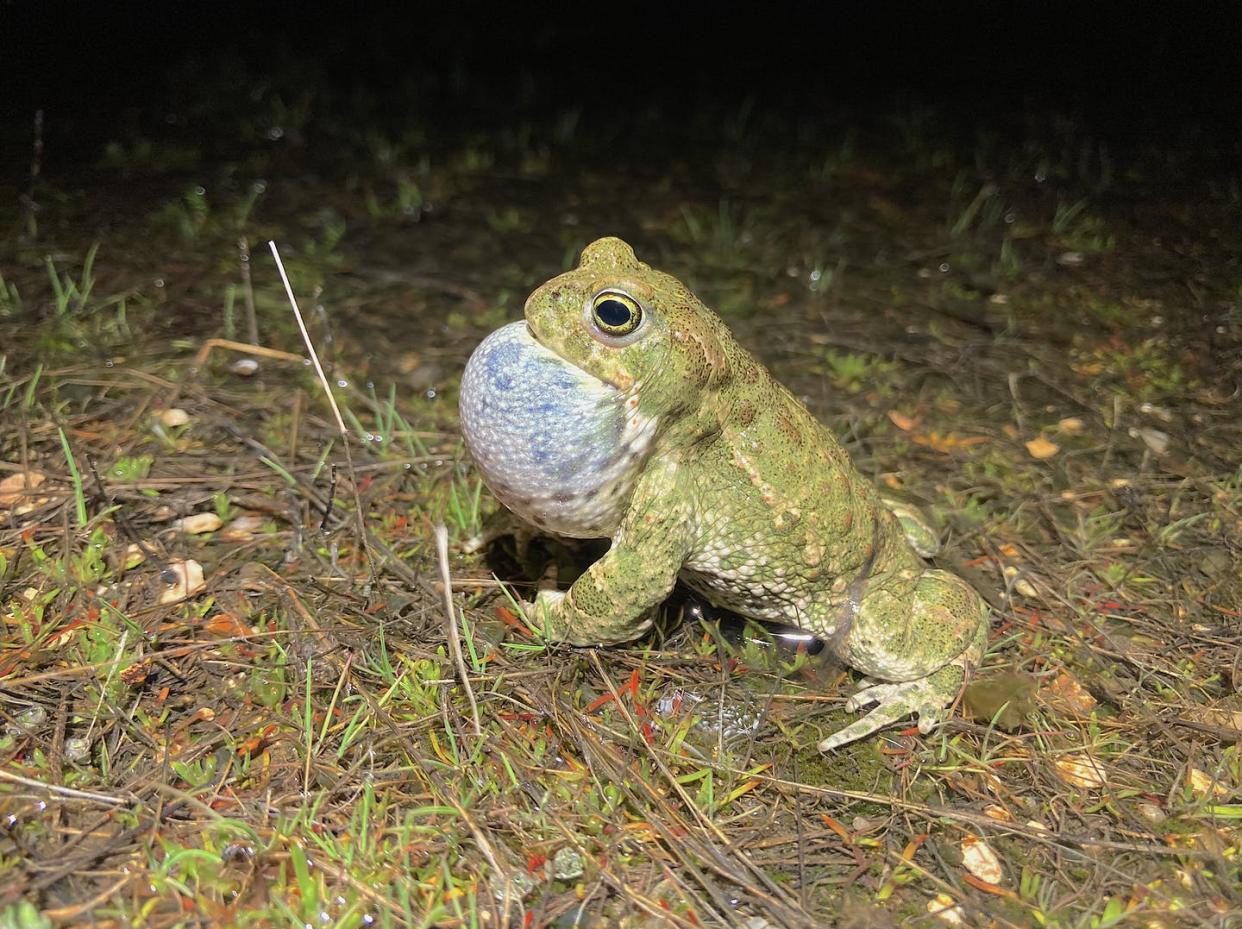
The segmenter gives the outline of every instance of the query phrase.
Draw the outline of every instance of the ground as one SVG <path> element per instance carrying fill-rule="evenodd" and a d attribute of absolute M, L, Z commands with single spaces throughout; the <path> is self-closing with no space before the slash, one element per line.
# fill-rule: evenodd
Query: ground
<path fill-rule="evenodd" d="M 606 137 L 577 109 L 445 133 L 416 117 L 380 124 L 323 88 L 255 82 L 253 93 L 204 108 L 193 95 L 157 123 L 120 126 L 97 150 L 58 163 L 56 127 L 45 126 L 39 176 L 9 173 L 0 201 L 0 875 L 0 926 L 810 926 L 964 925 L 1084 927 L 1242 926 L 1241 469 L 1242 185 L 1197 136 L 1111 146 L 1078 121 L 1046 114 L 971 132 L 942 112 L 906 104 L 867 114 L 775 116 L 746 101 L 681 128 L 653 165 L 651 120 Z M 686 280 L 845 443 L 866 474 L 924 506 L 948 539 L 938 564 L 965 574 L 995 607 L 988 656 L 948 726 L 926 737 L 901 728 L 824 757 L 813 745 L 842 722 L 854 676 L 820 658 L 766 647 L 760 630 L 726 634 L 694 611 L 671 609 L 658 635 L 623 649 L 544 648 L 524 635 L 494 569 L 528 595 L 508 546 L 466 553 L 495 506 L 465 458 L 456 427 L 456 385 L 467 354 L 489 330 L 519 316 L 524 296 L 601 234 L 624 236 L 645 260 Z M 343 415 L 344 438 L 306 355 L 266 243 L 277 241 Z M 433 541 L 439 523 L 448 525 L 447 561 Z"/>

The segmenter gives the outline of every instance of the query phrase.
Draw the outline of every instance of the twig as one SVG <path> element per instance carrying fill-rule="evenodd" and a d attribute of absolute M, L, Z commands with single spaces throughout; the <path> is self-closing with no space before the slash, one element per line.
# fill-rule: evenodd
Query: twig
<path fill-rule="evenodd" d="M 349 436 L 334 395 L 306 326 L 277 247 L 274 241 L 269 240 L 269 245 L 299 329 L 325 393 L 339 429 L 354 497 L 359 541 L 363 549 L 372 583 L 375 579 L 374 563 L 369 545 L 358 482 L 352 459 Z"/>
<path fill-rule="evenodd" d="M 123 805 L 126 801 L 121 798 L 46 783 L 18 775 L 0 768 L 0 780 L 4 780 L 31 788 L 45 791 L 67 797 L 111 805 Z"/>
<path fill-rule="evenodd" d="M 252 345 L 258 345 L 259 339 L 256 311 L 251 272 L 251 255 L 247 238 L 241 235 L 238 241 L 239 256 L 244 302 L 246 313 L 247 335 Z"/>
<path fill-rule="evenodd" d="M 298 355 L 254 344 L 241 343 L 233 340 L 218 338 L 214 338 L 205 341 L 196 355 L 193 366 L 196 371 L 201 368 L 214 348 L 224 348 L 243 353 L 298 363 L 303 363 L 304 359 Z"/>
<path fill-rule="evenodd" d="M 43 916 L 58 920 L 71 920 L 89 912 L 102 904 L 135 878 L 135 874 L 125 873 L 117 881 L 93 897 L 77 905 L 43 910 Z"/>
<path fill-rule="evenodd" d="M 460 640 L 455 608 L 453 602 L 447 543 L 447 527 L 442 523 L 438 523 L 434 529 L 446 615 L 446 630 L 449 648 L 452 655 L 463 687 L 470 705 L 475 736 L 481 737 L 482 733 L 477 702 L 470 683 Z"/>
<path fill-rule="evenodd" d="M 41 173 L 44 144 L 43 130 L 44 126 L 44 112 L 41 108 L 36 110 L 34 117 L 32 151 L 32 157 L 30 169 L 28 193 L 25 204 L 27 211 L 26 222 L 28 239 L 36 239 L 38 231 L 38 222 L 37 218 L 38 206 L 36 198 L 38 184 Z"/>

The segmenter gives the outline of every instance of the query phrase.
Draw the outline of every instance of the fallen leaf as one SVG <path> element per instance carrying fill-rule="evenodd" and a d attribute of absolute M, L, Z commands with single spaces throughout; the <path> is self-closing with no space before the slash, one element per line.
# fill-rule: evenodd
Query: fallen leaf
<path fill-rule="evenodd" d="M 214 513 L 199 513 L 177 520 L 173 524 L 173 528 L 185 534 L 198 535 L 216 531 L 222 524 L 220 517 Z"/>
<path fill-rule="evenodd" d="M 1064 781 L 1072 786 L 1093 789 L 1107 786 L 1107 775 L 1102 766 L 1087 754 L 1068 754 L 1056 758 L 1054 763 L 1058 776 Z"/>
<path fill-rule="evenodd" d="M 132 569 L 143 563 L 146 559 L 146 552 L 140 544 L 133 542 L 127 546 L 124 557 L 124 567 L 127 569 Z"/>
<path fill-rule="evenodd" d="M 928 913 L 953 926 L 961 926 L 966 924 L 963 910 L 951 897 L 941 892 L 928 901 L 926 907 Z"/>
<path fill-rule="evenodd" d="M 0 506 L 11 506 L 27 500 L 34 495 L 31 493 L 46 481 L 46 474 L 36 471 L 14 473 L 0 481 Z"/>
<path fill-rule="evenodd" d="M 1025 443 L 1025 446 L 1030 456 L 1038 460 L 1042 460 L 1047 459 L 1055 455 L 1059 450 L 1059 446 L 1047 439 L 1041 435 Z"/>
<path fill-rule="evenodd" d="M 1207 772 L 1191 766 L 1187 771 L 1186 780 L 1188 785 L 1197 798 L 1203 799 L 1209 794 L 1219 797 L 1227 796 L 1230 792 L 1226 786 Z"/>
<path fill-rule="evenodd" d="M 225 637 L 241 637 L 251 635 L 253 631 L 232 614 L 222 611 L 216 613 L 209 617 L 204 625 L 204 629 L 214 635 Z"/>
<path fill-rule="evenodd" d="M 895 410 L 889 410 L 886 415 L 894 425 L 901 430 L 908 432 L 917 427 L 917 421 Z"/>
<path fill-rule="evenodd" d="M 1164 431 L 1146 427 L 1136 429 L 1130 429 L 1130 436 L 1140 438 L 1150 451 L 1157 456 L 1162 456 L 1167 452 L 1172 438 Z"/>
<path fill-rule="evenodd" d="M 975 678 L 967 687 L 963 695 L 963 707 L 975 718 L 991 723 L 1007 731 L 1012 731 L 1024 725 L 1028 716 L 1035 708 L 1032 699 L 1037 687 L 1036 679 L 1031 675 L 1011 671 L 995 673 Z"/>
<path fill-rule="evenodd" d="M 944 434 L 934 431 L 924 434 L 914 434 L 911 438 L 915 443 L 943 453 L 949 453 L 959 449 L 966 448 L 986 442 L 988 438 L 981 436 L 961 436 L 955 432 Z"/>
<path fill-rule="evenodd" d="M 160 604 L 165 605 L 175 603 L 193 596 L 205 588 L 204 574 L 201 564 L 191 559 L 169 562 L 160 576 L 166 587 L 161 593 L 159 599 Z"/>
<path fill-rule="evenodd" d="M 983 809 L 985 815 L 994 820 L 1001 822 L 1013 822 L 1013 815 L 1005 808 L 996 804 L 991 804 Z"/>
<path fill-rule="evenodd" d="M 968 835 L 963 838 L 961 845 L 963 864 L 969 872 L 978 878 L 991 884 L 999 884 L 1004 876 L 1003 869 L 996 855 L 984 839 L 975 835 Z"/>
<path fill-rule="evenodd" d="M 1006 579 L 1012 582 L 1012 589 L 1022 596 L 1032 598 L 1038 597 L 1037 591 L 1027 578 L 1021 576 L 1020 569 L 1014 566 L 1006 566 L 1002 568 L 1002 572 Z"/>
<path fill-rule="evenodd" d="M 221 540 L 231 542 L 244 542 L 252 540 L 256 534 L 261 530 L 264 524 L 263 517 L 256 514 L 242 514 L 231 521 L 223 530 L 220 535 Z"/>
<path fill-rule="evenodd" d="M 1231 706 L 1191 706 L 1186 709 L 1186 715 L 1194 721 L 1235 731 L 1242 738 L 1242 708 Z"/>
<path fill-rule="evenodd" d="M 1097 705 L 1097 701 L 1081 684 L 1077 679 L 1063 670 L 1054 680 L 1043 688 L 1041 694 L 1046 702 L 1055 709 L 1078 716 L 1087 716 Z"/>

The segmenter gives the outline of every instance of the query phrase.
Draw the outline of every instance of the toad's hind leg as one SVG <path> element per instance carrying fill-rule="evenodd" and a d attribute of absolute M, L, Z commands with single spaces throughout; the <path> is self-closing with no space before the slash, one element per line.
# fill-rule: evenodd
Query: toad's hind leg
<path fill-rule="evenodd" d="M 926 734 L 943 722 L 947 709 L 957 696 L 965 676 L 965 667 L 952 663 L 926 677 L 910 681 L 891 683 L 875 683 L 865 682 L 846 704 L 847 711 L 855 711 L 875 703 L 875 708 L 869 713 L 820 742 L 817 748 L 824 753 L 867 736 L 890 724 L 913 714 L 917 714 L 919 731 Z"/>
<path fill-rule="evenodd" d="M 911 715 L 918 715 L 920 732 L 927 733 L 941 723 L 957 696 L 968 673 L 981 661 L 986 645 L 989 610 L 985 602 L 964 579 L 944 571 L 931 569 L 921 572 L 912 588 L 903 592 L 898 584 L 879 584 L 865 595 L 854 626 L 848 631 L 841 646 L 842 658 L 879 683 L 865 682 L 846 705 L 850 711 L 874 704 L 872 712 L 822 741 L 818 748 L 825 753 Z"/>

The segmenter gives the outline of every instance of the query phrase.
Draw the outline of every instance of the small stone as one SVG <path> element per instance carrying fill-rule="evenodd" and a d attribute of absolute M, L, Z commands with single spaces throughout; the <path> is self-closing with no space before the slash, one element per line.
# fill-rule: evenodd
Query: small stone
<path fill-rule="evenodd" d="M 1141 801 L 1136 804 L 1135 808 L 1141 817 L 1153 826 L 1158 826 L 1164 823 L 1167 817 L 1162 809 L 1155 803 L 1148 801 Z"/>
<path fill-rule="evenodd" d="M 22 729 L 27 731 L 36 729 L 45 723 L 48 716 L 46 708 L 40 704 L 34 704 L 17 714 L 16 723 Z"/>
<path fill-rule="evenodd" d="M 183 533 L 191 535 L 199 535 L 215 531 L 221 527 L 223 521 L 214 513 L 200 513 L 176 520 L 173 524 L 173 528 Z"/>
<path fill-rule="evenodd" d="M 564 881 L 573 880 L 582 876 L 584 869 L 582 856 L 573 848 L 566 846 L 558 850 L 555 854 L 552 861 L 552 870 L 554 878 Z"/>
<path fill-rule="evenodd" d="M 86 760 L 90 757 L 91 749 L 91 743 L 89 739 L 84 737 L 70 737 L 65 740 L 64 747 L 64 754 L 67 760 L 73 763 L 79 763 Z"/>
<path fill-rule="evenodd" d="M 162 411 L 159 415 L 159 422 L 164 426 L 168 428 L 174 428 L 186 425 L 190 420 L 189 414 L 184 409 L 178 408 L 169 408 Z"/>
<path fill-rule="evenodd" d="M 503 906 L 507 903 L 512 906 L 518 904 L 533 890 L 536 885 L 535 879 L 523 870 L 514 870 L 508 876 L 508 880 L 493 884 L 493 895 L 497 902 Z"/>
<path fill-rule="evenodd" d="M 202 565 L 191 559 L 169 562 L 159 576 L 165 587 L 159 598 L 159 604 L 166 605 L 176 603 L 195 595 L 206 587 Z"/>

